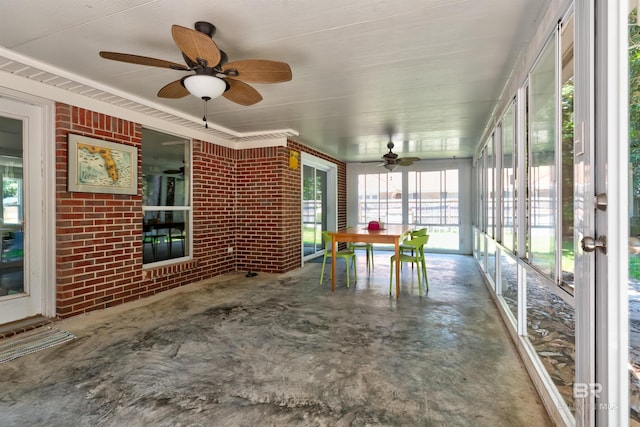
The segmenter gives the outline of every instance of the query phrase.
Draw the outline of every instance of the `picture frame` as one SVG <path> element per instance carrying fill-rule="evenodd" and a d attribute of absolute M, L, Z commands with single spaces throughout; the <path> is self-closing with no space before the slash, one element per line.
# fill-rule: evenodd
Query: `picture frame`
<path fill-rule="evenodd" d="M 138 193 L 138 151 L 137 147 L 122 144 L 70 133 L 68 137 L 68 192 L 81 192 L 134 195 Z"/>
<path fill-rule="evenodd" d="M 299 169 L 300 159 L 300 154 L 299 152 L 294 150 L 290 150 L 289 153 L 289 168 L 292 169 Z"/>

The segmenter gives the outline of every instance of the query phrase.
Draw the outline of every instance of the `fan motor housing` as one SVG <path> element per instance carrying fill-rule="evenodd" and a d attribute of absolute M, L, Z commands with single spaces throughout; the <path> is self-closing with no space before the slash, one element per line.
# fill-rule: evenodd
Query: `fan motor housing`
<path fill-rule="evenodd" d="M 194 24 L 194 28 L 198 31 L 207 35 L 212 38 L 216 31 L 216 27 L 212 24 L 208 22 L 204 21 L 199 21 Z"/>

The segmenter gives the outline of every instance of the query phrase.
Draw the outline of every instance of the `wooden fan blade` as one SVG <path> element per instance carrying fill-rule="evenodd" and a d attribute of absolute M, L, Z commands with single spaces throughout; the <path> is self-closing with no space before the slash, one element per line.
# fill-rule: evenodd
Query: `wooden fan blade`
<path fill-rule="evenodd" d="M 159 59 L 136 55 L 113 52 L 102 51 L 98 53 L 103 58 L 117 61 L 149 66 L 164 68 L 168 68 L 187 71 L 189 69 L 184 65 Z"/>
<path fill-rule="evenodd" d="M 231 101 L 244 106 L 249 106 L 255 104 L 263 99 L 258 91 L 249 85 L 243 82 L 235 80 L 225 79 L 225 80 L 229 85 L 229 89 L 223 93 L 223 97 Z"/>
<path fill-rule="evenodd" d="M 219 63 L 221 59 L 220 50 L 212 39 L 204 33 L 177 25 L 172 25 L 172 35 L 175 42 L 182 52 L 190 59 L 194 62 L 199 58 L 207 61 L 207 67 L 216 67 Z"/>
<path fill-rule="evenodd" d="M 228 75 L 228 78 L 245 82 L 262 83 L 276 83 L 288 81 L 292 79 L 291 69 L 287 63 L 268 60 L 252 59 L 235 61 L 225 64 L 221 67 L 224 72 L 228 70 L 237 70 L 238 76 Z"/>
<path fill-rule="evenodd" d="M 397 163 L 402 166 L 408 166 L 412 165 L 414 161 L 416 161 L 420 160 L 419 158 L 415 157 L 409 157 L 405 158 L 401 158 L 397 160 Z"/>
<path fill-rule="evenodd" d="M 189 95 L 189 91 L 181 84 L 182 79 L 171 82 L 166 85 L 158 92 L 157 96 L 163 98 L 181 98 L 185 96 Z"/>

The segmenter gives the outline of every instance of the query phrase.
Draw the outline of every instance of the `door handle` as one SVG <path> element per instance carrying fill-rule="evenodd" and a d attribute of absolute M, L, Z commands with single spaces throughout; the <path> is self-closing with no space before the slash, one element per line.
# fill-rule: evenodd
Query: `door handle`
<path fill-rule="evenodd" d="M 606 254 L 607 252 L 606 240 L 606 236 L 603 235 L 596 239 L 586 236 L 581 241 L 581 247 L 584 252 L 593 252 L 597 249 L 599 249 L 601 253 Z"/>

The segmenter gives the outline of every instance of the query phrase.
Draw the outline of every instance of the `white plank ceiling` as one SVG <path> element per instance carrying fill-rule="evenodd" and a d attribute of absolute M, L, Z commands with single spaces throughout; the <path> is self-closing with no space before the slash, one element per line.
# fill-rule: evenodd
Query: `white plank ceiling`
<path fill-rule="evenodd" d="M 425 158 L 472 157 L 495 104 L 517 60 L 534 33 L 549 0 L 179 0 L 1 0 L 0 5 L 0 48 L 43 63 L 38 75 L 49 84 L 57 84 L 47 67 L 83 78 L 83 91 L 93 83 L 101 90 L 89 91 L 87 96 L 103 96 L 107 87 L 132 96 L 139 111 L 147 100 L 169 116 L 177 111 L 200 127 L 203 110 L 202 101 L 190 96 L 180 99 L 163 99 L 155 96 L 162 86 L 188 73 L 106 60 L 97 55 L 102 50 L 129 53 L 183 63 L 181 54 L 170 34 L 172 23 L 192 28 L 195 21 L 207 21 L 216 25 L 215 43 L 228 54 L 230 61 L 253 58 L 286 61 L 291 67 L 294 79 L 283 84 L 252 84 L 265 98 L 255 106 L 243 107 L 221 97 L 208 103 L 208 121 L 241 135 L 277 131 L 344 161 L 369 161 L 378 159 L 386 151 L 387 127 L 392 127 L 397 153 Z M 3 73 L 23 74 L 34 71 L 0 55 L 0 87 Z"/>

